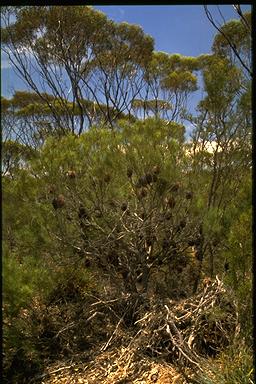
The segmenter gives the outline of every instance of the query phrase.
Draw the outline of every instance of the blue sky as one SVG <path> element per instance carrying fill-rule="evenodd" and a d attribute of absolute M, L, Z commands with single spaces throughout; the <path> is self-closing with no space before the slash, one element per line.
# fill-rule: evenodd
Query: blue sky
<path fill-rule="evenodd" d="M 206 17 L 204 10 L 202 5 L 180 5 L 128 6 L 117 5 L 113 6 L 95 6 L 95 8 L 102 11 L 111 19 L 117 22 L 125 21 L 129 23 L 141 25 L 145 33 L 149 34 L 155 39 L 155 50 L 171 53 L 178 53 L 188 56 L 197 56 L 203 53 L 210 53 L 213 39 L 216 32 Z M 6 97 L 11 97 L 15 90 L 19 90 L 26 89 L 26 85 L 17 76 L 12 69 L 6 57 L 2 54 L 1 67 L 1 94 Z M 207 8 L 212 11 L 219 23 L 223 23 L 222 16 L 227 20 L 238 17 L 231 5 L 220 5 L 219 9 L 223 15 L 221 16 L 216 5 L 211 5 Z M 251 9 L 250 4 L 241 6 L 243 11 Z"/>
<path fill-rule="evenodd" d="M 216 31 L 212 27 L 205 14 L 203 5 L 157 5 L 153 6 L 94 6 L 108 15 L 112 19 L 119 22 L 124 21 L 142 26 L 144 32 L 149 34 L 155 39 L 155 49 L 171 53 L 179 53 L 188 56 L 196 56 L 203 53 L 210 53 L 212 41 Z M 227 20 L 238 17 L 231 5 L 221 5 L 219 8 L 225 19 Z M 217 6 L 211 5 L 207 8 L 212 11 L 220 23 L 222 23 L 221 15 L 219 14 Z M 242 10 L 250 9 L 250 5 L 246 6 L 242 6 Z"/>

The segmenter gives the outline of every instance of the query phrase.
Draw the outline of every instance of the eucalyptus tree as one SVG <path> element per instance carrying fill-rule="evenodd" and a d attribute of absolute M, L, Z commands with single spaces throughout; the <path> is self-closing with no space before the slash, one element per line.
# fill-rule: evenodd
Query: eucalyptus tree
<path fill-rule="evenodd" d="M 36 92 L 20 91 L 16 91 L 11 99 L 6 99 L 2 97 L 1 101 L 2 109 L 2 128 L 4 140 L 10 139 L 34 148 L 38 148 L 43 145 L 48 136 L 52 136 L 59 138 L 71 131 L 67 126 L 62 128 L 56 127 L 56 116 L 63 118 L 66 114 L 59 99 L 47 93 L 41 93 L 40 97 Z M 104 114 L 107 113 L 107 106 L 100 103 L 100 108 L 91 101 L 82 99 L 80 102 L 89 112 L 93 112 L 94 116 L 92 123 L 95 125 L 102 123 L 104 120 Z M 66 108 L 72 115 L 74 122 L 79 121 L 80 117 L 80 113 L 79 106 L 66 100 Z M 54 114 L 42 97 L 50 102 L 55 107 Z M 110 106 L 108 112 L 111 117 L 115 116 L 115 111 Z M 120 113 L 117 119 L 126 119 L 129 117 L 123 113 Z"/>
<path fill-rule="evenodd" d="M 10 101 L 2 96 L 1 97 L 1 117 L 2 137 L 2 141 L 5 142 L 6 140 L 10 140 L 12 138 L 13 126 L 15 126 L 15 122 L 16 118 L 12 109 L 12 107 Z"/>
<path fill-rule="evenodd" d="M 111 124 L 122 112 L 127 111 L 130 102 L 138 92 L 142 74 L 153 49 L 153 39 L 143 33 L 141 28 L 122 23 L 118 24 L 110 20 L 102 13 L 87 6 L 24 6 L 20 7 L 5 7 L 2 12 L 2 36 L 3 50 L 18 73 L 29 86 L 47 105 L 53 116 L 55 125 L 59 130 L 75 132 L 81 134 L 87 126 L 91 126 L 100 109 L 105 121 Z M 50 93 L 58 103 L 52 103 L 45 95 Z M 90 105 L 82 100 L 88 100 L 94 103 L 94 109 Z M 61 107 L 62 114 L 58 113 Z"/>
<path fill-rule="evenodd" d="M 104 121 L 109 122 L 113 121 L 117 118 L 124 112 L 131 114 L 132 103 L 144 87 L 144 75 L 148 67 L 151 58 L 153 47 L 153 41 L 151 37 L 144 34 L 142 29 L 138 26 L 129 24 L 124 22 L 119 24 L 111 22 L 108 26 L 108 31 L 104 30 L 104 36 L 102 36 L 103 46 L 99 46 L 92 62 L 93 68 L 91 75 L 91 83 L 94 90 L 99 94 L 99 98 L 107 107 L 107 113 Z M 116 115 L 109 116 L 111 108 L 116 111 Z M 81 78 L 82 81 L 86 82 L 86 78 Z"/>
<path fill-rule="evenodd" d="M 204 7 L 207 18 L 218 32 L 215 37 L 213 47 L 214 52 L 229 58 L 233 64 L 234 62 L 241 67 L 246 77 L 250 79 L 252 78 L 252 37 L 251 16 L 251 12 L 242 12 L 240 5 L 233 5 L 234 8 L 239 17 L 239 19 L 230 20 L 222 25 L 216 21 L 206 5 Z M 223 22 L 224 18 L 220 10 L 219 10 Z"/>
<path fill-rule="evenodd" d="M 229 229 L 226 223 L 226 216 L 236 196 L 249 172 L 252 164 L 251 153 L 252 149 L 251 140 L 251 110 L 250 91 L 244 91 L 241 86 L 243 76 L 240 68 L 234 65 L 226 58 L 215 55 L 209 55 L 200 57 L 202 68 L 205 96 L 199 103 L 197 116 L 191 119 L 194 129 L 190 145 L 191 155 L 191 181 L 198 193 L 198 203 L 201 210 L 202 227 L 204 232 L 204 244 L 202 248 L 202 263 L 206 256 L 207 262 L 206 270 L 213 276 L 215 271 L 222 270 L 224 262 L 216 260 L 216 255 L 220 253 L 221 248 L 225 245 L 225 239 Z"/>
<path fill-rule="evenodd" d="M 197 68 L 197 59 L 192 57 L 187 57 L 177 54 L 168 54 L 164 52 L 154 52 L 151 59 L 144 76 L 145 85 L 139 95 L 141 97 L 133 101 L 133 109 L 135 113 L 144 118 L 151 116 L 160 117 L 170 121 L 177 121 L 181 119 L 181 116 L 187 106 L 188 96 L 197 89 L 197 76 L 193 73 Z"/>
<path fill-rule="evenodd" d="M 206 15 L 218 32 L 214 39 L 212 47 L 212 54 L 198 56 L 198 67 L 202 72 L 203 87 L 204 95 L 197 108 L 197 115 L 188 117 L 194 128 L 191 142 L 187 144 L 190 154 L 190 163 L 188 167 L 197 197 L 197 208 L 200 213 L 202 225 L 201 268 L 212 276 L 217 272 L 223 272 L 225 264 L 224 260 L 232 230 L 230 226 L 230 222 L 236 197 L 240 192 L 243 184 L 248 182 L 251 176 L 252 158 L 252 144 L 251 140 L 252 126 L 251 81 L 251 13 L 242 14 L 240 7 L 236 8 L 241 19 L 228 21 L 221 25 L 214 19 L 206 5 L 205 7 Z M 199 283 L 201 271 L 199 269 L 198 278 Z M 219 10 L 223 20 L 223 16 Z"/>

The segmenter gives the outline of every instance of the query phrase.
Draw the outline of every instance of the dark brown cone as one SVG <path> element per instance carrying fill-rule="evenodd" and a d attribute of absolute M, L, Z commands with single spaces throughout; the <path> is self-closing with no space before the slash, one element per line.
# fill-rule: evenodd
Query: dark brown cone
<path fill-rule="evenodd" d="M 65 199 L 63 195 L 61 194 L 57 196 L 57 197 L 52 200 L 52 204 L 55 210 L 61 208 L 65 205 Z"/>

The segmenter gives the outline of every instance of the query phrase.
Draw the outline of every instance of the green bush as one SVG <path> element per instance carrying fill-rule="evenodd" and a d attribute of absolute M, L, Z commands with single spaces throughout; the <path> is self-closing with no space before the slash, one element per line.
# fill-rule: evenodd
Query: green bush
<path fill-rule="evenodd" d="M 17 255 L 9 252 L 6 249 L 3 261 L 3 301 L 4 307 L 8 316 L 17 316 L 21 308 L 27 308 L 30 304 L 33 297 L 37 295 L 42 296 L 46 296 L 52 287 L 53 281 L 53 276 L 43 263 L 37 260 L 32 256 L 28 256 L 20 262 Z"/>
<path fill-rule="evenodd" d="M 254 371 L 253 366 L 253 353 L 252 349 L 247 346 L 244 340 L 237 340 L 235 344 L 230 346 L 227 350 L 223 351 L 216 360 L 212 360 L 204 367 L 204 373 L 199 375 L 198 380 L 201 384 L 253 384 Z"/>

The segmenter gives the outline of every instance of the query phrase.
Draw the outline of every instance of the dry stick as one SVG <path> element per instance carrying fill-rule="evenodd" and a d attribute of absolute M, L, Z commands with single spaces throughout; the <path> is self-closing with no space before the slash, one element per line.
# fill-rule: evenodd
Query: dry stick
<path fill-rule="evenodd" d="M 68 329 L 69 329 L 75 326 L 76 324 L 74 321 L 73 322 L 69 324 L 65 327 L 60 330 L 54 337 L 55 338 L 56 338 L 62 333 Z"/>
<path fill-rule="evenodd" d="M 91 306 L 94 306 L 100 304 L 104 304 L 104 305 L 118 301 L 120 299 L 116 298 L 118 299 L 114 299 L 106 301 L 100 300 L 97 302 L 91 304 Z"/>
<path fill-rule="evenodd" d="M 204 295 L 197 306 L 193 313 L 198 313 L 200 308 L 201 309 L 204 306 L 208 305 L 213 302 L 215 297 L 218 292 L 218 290 L 214 292 L 209 292 L 209 294 L 212 293 L 212 295 L 207 297 L 206 293 L 207 289 L 205 289 Z M 188 343 L 187 343 L 190 350 L 192 349 L 192 343 L 194 339 L 195 335 L 194 337 L 195 324 L 192 329 L 192 333 L 190 335 L 188 339 Z M 216 275 L 217 284 L 218 282 L 218 287 L 216 288 L 222 288 L 222 285 L 220 281 Z M 203 302 L 203 298 L 205 297 L 205 299 Z M 183 317 L 186 315 L 182 316 Z"/>
<path fill-rule="evenodd" d="M 167 310 L 167 321 L 166 330 L 167 332 L 170 336 L 173 343 L 187 360 L 191 362 L 191 363 L 195 365 L 202 371 L 202 370 L 199 364 L 186 354 L 188 353 L 193 356 L 193 358 L 199 359 L 199 358 L 196 354 L 192 353 L 190 349 L 189 348 L 185 348 L 185 343 L 182 336 L 176 326 L 174 322 L 170 319 L 169 320 L 170 311 L 166 304 L 165 307 Z M 178 337 L 179 339 L 180 340 L 176 341 L 170 329 L 170 324 Z M 185 354 L 185 352 L 183 349 L 185 349 L 187 350 Z"/>
<path fill-rule="evenodd" d="M 96 315 L 103 315 L 104 317 L 104 313 L 102 312 L 97 312 L 99 311 L 95 312 L 86 320 L 86 323 L 93 319 Z"/>
<path fill-rule="evenodd" d="M 144 320 L 150 316 L 152 314 L 150 313 L 146 313 L 146 315 L 142 318 L 138 320 L 135 322 L 134 321 L 134 325 Z"/>
<path fill-rule="evenodd" d="M 170 328 L 168 324 L 167 323 L 166 330 L 167 332 L 170 336 L 173 343 L 178 349 L 185 358 L 194 365 L 196 365 L 197 366 L 199 370 L 203 372 L 203 371 L 199 364 L 191 359 L 183 350 L 180 344 L 175 341 L 175 339 L 172 334 L 170 330 Z"/>
<path fill-rule="evenodd" d="M 123 319 L 124 315 L 123 315 L 118 322 L 116 327 L 114 331 L 106 344 L 102 347 L 101 348 L 100 350 L 103 351 L 105 351 L 112 340 L 117 331 L 119 326 Z"/>
<path fill-rule="evenodd" d="M 48 373 L 50 375 L 54 373 L 56 373 L 65 369 L 69 369 L 73 366 L 71 365 L 69 366 L 61 367 L 55 370 Z"/>
<path fill-rule="evenodd" d="M 36 376 L 35 378 L 36 380 L 41 379 L 47 376 L 49 376 L 53 374 L 66 369 L 69 369 L 73 366 L 71 365 L 69 366 L 61 367 L 57 369 L 50 372 L 45 373 L 41 375 Z"/>

